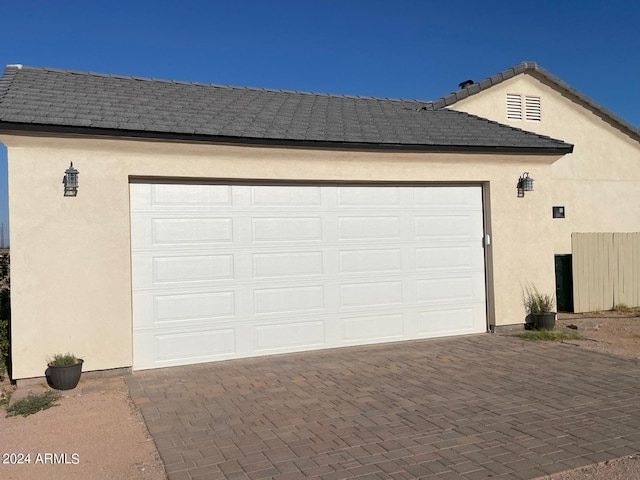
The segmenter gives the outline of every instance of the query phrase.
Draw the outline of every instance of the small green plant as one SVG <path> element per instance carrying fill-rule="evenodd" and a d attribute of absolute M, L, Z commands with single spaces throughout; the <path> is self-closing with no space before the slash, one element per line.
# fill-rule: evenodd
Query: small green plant
<path fill-rule="evenodd" d="M 78 364 L 79 360 L 76 356 L 70 353 L 64 354 L 55 354 L 52 358 L 48 363 L 49 366 L 68 366 Z"/>
<path fill-rule="evenodd" d="M 0 318 L 0 353 L 2 358 L 0 358 L 0 364 L 1 362 L 3 367 L 9 354 L 10 343 L 9 320 L 7 319 Z M 4 302 L 3 301 L 4 292 L 0 292 L 0 303 Z"/>
<path fill-rule="evenodd" d="M 528 284 L 524 287 L 523 296 L 523 303 L 527 313 L 530 314 L 537 314 L 553 312 L 555 307 L 555 299 L 554 294 L 540 293 L 533 284 Z"/>
<path fill-rule="evenodd" d="M 6 407 L 9 403 L 12 395 L 12 391 L 8 391 L 4 389 L 3 389 L 1 390 L 0 391 L 0 407 Z"/>
<path fill-rule="evenodd" d="M 24 417 L 55 406 L 55 402 L 60 398 L 60 394 L 53 391 L 48 391 L 38 395 L 30 394 L 24 399 L 19 401 L 6 409 L 6 416 L 8 417 L 20 415 Z"/>
<path fill-rule="evenodd" d="M 558 329 L 550 330 L 540 329 L 542 330 L 530 330 L 516 335 L 516 336 L 527 340 L 540 341 L 559 341 L 561 342 L 567 340 L 581 340 L 585 338 L 573 330 L 562 330 Z"/>
<path fill-rule="evenodd" d="M 4 380 L 7 375 L 7 360 L 3 353 L 0 356 L 0 382 L 4 381 Z"/>
<path fill-rule="evenodd" d="M 640 317 L 640 307 L 630 307 L 623 303 L 615 304 L 611 310 L 613 312 L 624 314 L 629 317 Z"/>
<path fill-rule="evenodd" d="M 616 304 L 612 309 L 612 311 L 623 313 L 630 313 L 634 310 L 626 305 L 626 304 L 622 303 L 620 304 Z"/>

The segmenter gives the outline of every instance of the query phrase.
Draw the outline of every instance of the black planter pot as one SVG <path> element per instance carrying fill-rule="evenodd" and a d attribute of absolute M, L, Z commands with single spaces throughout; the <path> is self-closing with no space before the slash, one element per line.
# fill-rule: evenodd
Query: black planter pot
<path fill-rule="evenodd" d="M 556 317 L 556 312 L 550 312 L 544 313 L 532 314 L 533 318 L 534 327 L 538 330 L 543 329 L 550 330 L 555 327 Z"/>
<path fill-rule="evenodd" d="M 48 366 L 46 373 L 47 383 L 53 388 L 59 390 L 70 390 L 75 388 L 79 382 L 81 376 L 83 360 L 80 359 L 77 364 L 66 366 Z"/>

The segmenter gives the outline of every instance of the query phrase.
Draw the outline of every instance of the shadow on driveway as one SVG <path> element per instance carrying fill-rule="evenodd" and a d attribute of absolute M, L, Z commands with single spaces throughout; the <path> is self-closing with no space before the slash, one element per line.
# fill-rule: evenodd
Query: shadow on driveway
<path fill-rule="evenodd" d="M 640 452 L 640 388 L 638 362 L 587 351 L 565 344 L 525 341 L 510 337 L 486 334 L 475 336 L 425 340 L 364 347 L 355 347 L 137 372 L 126 379 L 133 400 L 140 409 L 171 479 L 299 479 L 303 478 L 342 479 L 363 476 L 376 479 L 455 478 L 468 479 L 497 478 L 528 479 Z"/>

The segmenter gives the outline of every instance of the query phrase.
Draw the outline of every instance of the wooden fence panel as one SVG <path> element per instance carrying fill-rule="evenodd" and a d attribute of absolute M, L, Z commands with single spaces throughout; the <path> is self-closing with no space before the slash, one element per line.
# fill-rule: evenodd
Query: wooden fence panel
<path fill-rule="evenodd" d="M 611 309 L 618 305 L 625 305 L 631 307 L 640 306 L 640 233 L 572 233 L 572 255 L 574 312 L 585 312 Z"/>

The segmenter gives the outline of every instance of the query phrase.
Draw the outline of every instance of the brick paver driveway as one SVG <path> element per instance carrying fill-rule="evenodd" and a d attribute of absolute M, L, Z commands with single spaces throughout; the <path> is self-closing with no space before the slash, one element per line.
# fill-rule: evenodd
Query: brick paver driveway
<path fill-rule="evenodd" d="M 468 337 L 430 340 L 250 359 L 133 373 L 127 380 L 133 400 L 139 405 L 171 479 L 295 479 L 310 478 L 333 479 L 357 478 L 378 479 L 453 478 L 531 478 L 640 452 L 640 388 L 638 362 L 587 351 L 567 344 L 537 343 L 488 334 Z"/>

